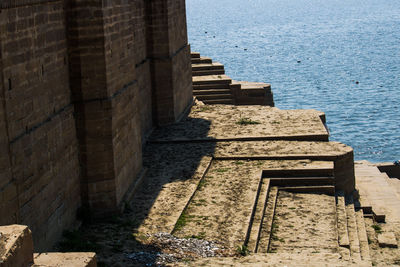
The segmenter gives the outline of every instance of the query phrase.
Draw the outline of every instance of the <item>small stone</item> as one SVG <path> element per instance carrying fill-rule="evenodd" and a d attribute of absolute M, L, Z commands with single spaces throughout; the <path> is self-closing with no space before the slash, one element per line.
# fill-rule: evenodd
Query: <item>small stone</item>
<path fill-rule="evenodd" d="M 378 242 L 380 247 L 384 247 L 397 248 L 398 246 L 396 238 L 394 233 L 392 232 L 385 232 L 383 233 L 378 235 Z"/>

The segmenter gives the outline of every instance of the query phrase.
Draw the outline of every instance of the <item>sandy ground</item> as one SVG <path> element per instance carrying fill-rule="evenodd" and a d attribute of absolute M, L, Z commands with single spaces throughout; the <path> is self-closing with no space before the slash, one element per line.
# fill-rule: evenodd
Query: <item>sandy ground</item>
<path fill-rule="evenodd" d="M 321 112 L 314 110 L 281 110 L 277 108 L 262 106 L 242 106 L 220 105 L 203 105 L 205 106 L 194 105 L 188 117 L 177 123 L 154 132 L 150 140 L 180 140 L 203 139 L 217 139 L 255 137 L 282 136 L 301 135 L 324 135 L 327 137 L 328 133 L 320 118 Z M 239 122 L 245 120 L 250 121 L 254 124 L 240 124 Z"/>
<path fill-rule="evenodd" d="M 319 142 L 297 141 L 251 141 L 247 142 L 217 142 L 215 149 L 214 156 L 225 156 L 229 157 L 238 156 L 264 156 L 287 155 L 340 155 L 351 152 L 351 148 L 343 144 L 335 142 Z"/>
<path fill-rule="evenodd" d="M 278 194 L 275 215 L 273 223 L 275 230 L 271 241 L 270 252 L 281 252 L 308 251 L 312 253 L 330 252 L 333 253 L 337 252 L 338 244 L 338 239 L 336 229 L 336 220 L 335 197 L 323 194 L 316 194 L 294 193 L 280 190 Z"/>
<path fill-rule="evenodd" d="M 173 234 L 181 237 L 190 236 L 195 236 L 214 241 L 220 241 L 224 246 L 234 250 L 239 246 L 243 245 L 246 233 L 249 226 L 248 224 L 253 206 L 259 182 L 261 178 L 258 171 L 263 167 L 263 162 L 255 161 L 213 161 L 212 165 L 188 206 L 186 211 L 187 221 L 185 225 Z"/>

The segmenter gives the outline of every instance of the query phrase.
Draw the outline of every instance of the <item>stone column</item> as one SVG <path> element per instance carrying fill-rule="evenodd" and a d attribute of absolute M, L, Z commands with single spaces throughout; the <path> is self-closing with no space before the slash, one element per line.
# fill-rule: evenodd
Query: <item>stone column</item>
<path fill-rule="evenodd" d="M 147 28 L 148 36 L 147 40 L 148 54 L 151 61 L 151 68 L 153 92 L 153 115 L 154 119 L 158 125 L 163 125 L 175 122 L 192 101 L 192 80 L 190 54 L 190 48 L 188 44 L 187 35 L 185 0 L 153 0 L 146 2 L 147 20 Z"/>
<path fill-rule="evenodd" d="M 76 111 L 76 120 L 80 151 L 80 158 L 82 173 L 82 191 L 83 199 L 94 216 L 105 216 L 118 211 L 123 197 L 142 167 L 140 118 L 137 98 L 138 90 L 135 67 L 134 34 L 134 6 L 132 1 L 105 0 L 101 1 L 71 0 L 67 8 L 71 89 Z"/>

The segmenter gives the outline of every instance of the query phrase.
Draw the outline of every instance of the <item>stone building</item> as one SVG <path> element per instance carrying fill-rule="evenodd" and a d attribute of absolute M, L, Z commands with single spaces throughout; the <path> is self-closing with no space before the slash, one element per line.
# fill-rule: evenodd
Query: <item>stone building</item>
<path fill-rule="evenodd" d="M 95 217 L 107 216 L 120 210 L 126 196 L 133 190 L 142 168 L 142 150 L 147 136 L 154 127 L 175 122 L 192 103 L 192 89 L 190 51 L 187 38 L 185 0 L 2 0 L 0 4 L 0 219 L 0 225 L 17 223 L 28 225 L 32 231 L 36 250 L 45 250 L 61 236 L 62 231 L 75 225 L 78 209 L 83 207 Z"/>

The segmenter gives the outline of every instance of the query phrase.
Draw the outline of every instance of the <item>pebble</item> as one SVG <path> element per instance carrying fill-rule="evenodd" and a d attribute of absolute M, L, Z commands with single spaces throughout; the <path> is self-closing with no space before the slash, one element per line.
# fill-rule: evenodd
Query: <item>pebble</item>
<path fill-rule="evenodd" d="M 221 249 L 216 243 L 210 241 L 192 238 L 178 238 L 168 233 L 158 233 L 152 236 L 152 245 L 170 253 L 159 252 L 161 251 L 154 251 L 146 252 L 144 251 L 126 254 L 126 257 L 136 263 L 145 266 L 163 266 L 164 264 L 178 261 L 183 258 L 210 257 L 216 256 Z"/>

